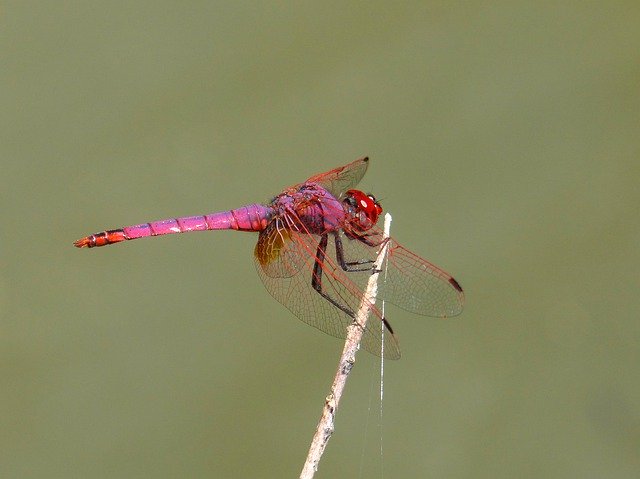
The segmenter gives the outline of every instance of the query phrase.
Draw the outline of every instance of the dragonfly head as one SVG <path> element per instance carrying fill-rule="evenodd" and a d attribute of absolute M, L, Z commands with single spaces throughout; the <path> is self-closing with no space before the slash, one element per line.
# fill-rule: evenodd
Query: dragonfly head
<path fill-rule="evenodd" d="M 358 190 L 348 190 L 343 201 L 347 206 L 352 216 L 352 226 L 361 231 L 367 231 L 376 224 L 379 216 L 383 210 L 380 204 L 372 194 L 367 194 Z"/>

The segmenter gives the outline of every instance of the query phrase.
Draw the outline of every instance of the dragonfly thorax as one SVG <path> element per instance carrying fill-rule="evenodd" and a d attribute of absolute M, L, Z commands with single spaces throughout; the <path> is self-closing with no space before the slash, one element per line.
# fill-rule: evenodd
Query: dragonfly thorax
<path fill-rule="evenodd" d="M 316 183 L 308 182 L 287 190 L 273 200 L 271 205 L 280 219 L 287 228 L 308 234 L 321 235 L 341 228 L 346 218 L 346 213 L 342 203 L 323 187 Z"/>

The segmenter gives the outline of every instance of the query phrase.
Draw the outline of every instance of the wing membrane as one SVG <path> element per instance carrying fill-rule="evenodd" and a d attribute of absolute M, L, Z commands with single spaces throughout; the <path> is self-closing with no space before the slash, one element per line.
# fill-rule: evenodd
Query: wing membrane
<path fill-rule="evenodd" d="M 461 287 L 454 278 L 443 270 L 391 240 L 387 257 L 388 265 L 386 279 L 380 286 L 380 297 L 401 308 L 416 314 L 444 318 L 458 315 L 462 312 L 464 301 L 464 294 Z"/>
<path fill-rule="evenodd" d="M 299 273 L 305 269 L 305 259 L 302 255 L 300 249 L 290 247 L 289 244 L 292 240 L 290 230 L 282 226 L 280 221 L 276 219 L 269 224 L 266 229 L 260 233 L 255 249 L 254 254 L 257 266 L 267 276 L 271 278 L 289 278 Z"/>
<path fill-rule="evenodd" d="M 382 270 L 378 287 L 378 299 L 387 301 L 412 313 L 426 316 L 442 318 L 455 316 L 461 313 L 464 305 L 464 294 L 458 282 L 449 274 L 437 266 L 422 258 L 404 247 L 391 238 L 385 265 L 378 267 Z M 343 235 L 344 252 L 346 261 L 363 260 L 373 261 L 376 257 L 376 248 L 356 239 L 350 240 Z M 365 239 L 370 243 L 376 245 L 381 243 L 383 237 L 381 229 L 376 226 L 367 231 Z"/>
<path fill-rule="evenodd" d="M 355 187 L 364 176 L 368 167 L 369 157 L 363 157 L 344 166 L 336 168 L 330 171 L 313 176 L 306 181 L 320 184 L 336 198 L 340 198 L 346 191 Z"/>

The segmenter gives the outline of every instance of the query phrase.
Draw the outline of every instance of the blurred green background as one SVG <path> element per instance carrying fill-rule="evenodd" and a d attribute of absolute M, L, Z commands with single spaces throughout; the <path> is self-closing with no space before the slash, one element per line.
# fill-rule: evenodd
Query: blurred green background
<path fill-rule="evenodd" d="M 317 477 L 414 477 L 491 478 L 639 477 L 640 463 L 639 181 L 640 173 L 640 5 L 636 2 L 279 2 L 10 2 L 0 4 L 0 214 L 0 476 L 4 478 L 298 477 L 336 365 L 342 343 L 300 323 L 264 290 L 251 261 L 255 235 L 232 232 L 203 233 L 143 240 L 91 251 L 73 249 L 71 241 L 95 231 L 175 216 L 205 213 L 269 199 L 284 187 L 367 154 L 373 159 L 361 188 L 375 193 L 394 217 L 393 233 L 401 242 L 454 274 L 466 289 L 468 303 L 462 317 L 448 321 L 428 320 L 391 308 L 387 311 L 400 337 L 404 358 L 386 363 L 384 417 L 379 427 L 377 396 L 379 363 L 372 355 L 360 354 Z M 382 429 L 384 463 L 378 452 Z"/>

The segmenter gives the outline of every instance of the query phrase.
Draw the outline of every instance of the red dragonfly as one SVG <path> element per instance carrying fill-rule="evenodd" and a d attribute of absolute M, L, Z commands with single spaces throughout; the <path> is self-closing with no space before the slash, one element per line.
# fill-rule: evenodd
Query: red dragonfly
<path fill-rule="evenodd" d="M 377 267 L 374 262 L 379 247 L 385 244 L 381 229 L 375 225 L 383 209 L 373 195 L 353 189 L 363 177 L 369 164 L 369 159 L 365 157 L 344 166 L 311 177 L 304 182 L 286 189 L 267 204 L 252 204 L 231 210 L 199 216 L 177 218 L 103 231 L 75 241 L 74 246 L 91 248 L 144 237 L 195 231 L 232 229 L 260 233 L 254 254 L 258 273 L 270 294 L 303 321 L 332 336 L 345 339 L 348 325 L 352 323 L 363 296 L 364 285 L 368 277 Z M 463 291 L 459 283 L 446 272 L 400 245 L 393 238 L 389 238 L 385 281 L 378 286 L 378 298 L 416 314 L 435 317 L 451 317 L 461 313 L 464 301 Z M 370 312 L 379 321 L 368 321 L 361 342 L 363 348 L 376 355 L 381 355 L 381 341 L 384 336 L 384 356 L 389 359 L 399 359 L 400 352 L 397 339 L 390 325 L 373 303 Z"/>

